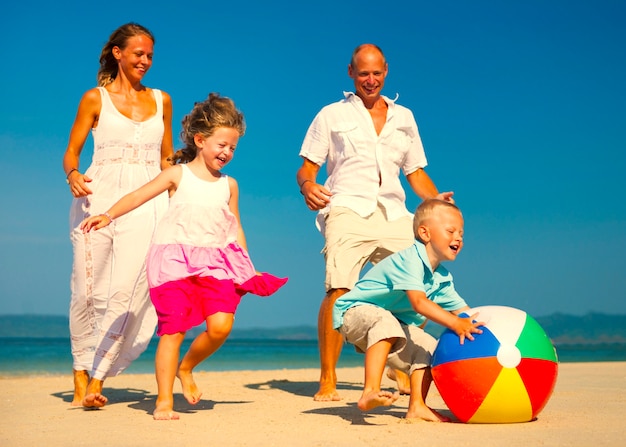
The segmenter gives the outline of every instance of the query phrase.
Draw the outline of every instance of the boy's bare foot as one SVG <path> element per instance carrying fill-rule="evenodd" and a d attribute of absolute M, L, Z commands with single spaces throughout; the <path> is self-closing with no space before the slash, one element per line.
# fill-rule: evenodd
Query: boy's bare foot
<path fill-rule="evenodd" d="M 109 401 L 105 396 L 101 394 L 103 387 L 103 381 L 96 379 L 92 378 L 89 383 L 87 387 L 86 394 L 81 403 L 83 407 L 92 408 L 100 408 L 104 406 Z"/>
<path fill-rule="evenodd" d="M 399 392 L 392 393 L 388 391 L 375 390 L 377 391 L 371 391 L 362 395 L 358 402 L 358 407 L 363 411 L 367 411 L 380 406 L 389 406 L 393 404 L 399 397 Z"/>
<path fill-rule="evenodd" d="M 200 400 L 202 393 L 197 386 L 192 375 L 191 371 L 183 371 L 179 369 L 177 372 L 177 376 L 180 380 L 184 396 L 189 403 L 193 405 L 197 404 Z"/>
<path fill-rule="evenodd" d="M 340 401 L 341 399 L 336 389 L 336 384 L 325 384 L 320 381 L 320 387 L 318 391 L 314 396 L 314 401 Z"/>
<path fill-rule="evenodd" d="M 176 420 L 180 419 L 179 414 L 173 411 L 173 401 L 167 401 L 161 402 L 158 399 L 153 415 L 153 420 Z"/>
<path fill-rule="evenodd" d="M 389 367 L 388 366 L 386 374 L 389 379 L 396 382 L 399 393 L 403 395 L 410 395 L 411 390 L 410 385 L 410 379 L 408 375 L 400 371 L 397 371 Z"/>
<path fill-rule="evenodd" d="M 406 419 L 410 421 L 447 422 L 451 422 L 451 419 L 426 406 L 421 406 L 412 410 L 410 408 L 406 415 Z"/>
<path fill-rule="evenodd" d="M 82 406 L 83 398 L 84 400 L 89 380 L 89 375 L 87 371 L 83 370 L 73 370 L 74 394 L 71 406 Z"/>

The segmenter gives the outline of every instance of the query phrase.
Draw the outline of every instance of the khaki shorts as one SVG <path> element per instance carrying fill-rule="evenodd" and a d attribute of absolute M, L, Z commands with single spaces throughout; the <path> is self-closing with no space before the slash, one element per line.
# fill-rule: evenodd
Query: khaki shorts
<path fill-rule="evenodd" d="M 388 311 L 377 306 L 365 304 L 349 308 L 344 315 L 343 325 L 339 329 L 345 340 L 354 345 L 358 352 L 364 352 L 370 347 L 379 341 L 391 338 L 397 338 L 388 356 L 387 364 L 393 368 L 404 372 L 410 375 L 416 370 L 425 368 L 430 366 L 431 358 L 437 343 L 436 339 L 417 326 L 403 324 L 399 321 Z"/>
<path fill-rule="evenodd" d="M 358 280 L 362 269 L 369 262 L 375 264 L 390 254 L 408 247 L 414 242 L 413 221 L 411 217 L 405 217 L 389 222 L 383 210 L 379 205 L 371 216 L 364 218 L 348 208 L 342 207 L 333 207 L 326 217 L 325 226 L 325 246 L 322 252 L 326 261 L 326 277 L 325 284 L 326 290 L 343 288 L 352 289 Z"/>

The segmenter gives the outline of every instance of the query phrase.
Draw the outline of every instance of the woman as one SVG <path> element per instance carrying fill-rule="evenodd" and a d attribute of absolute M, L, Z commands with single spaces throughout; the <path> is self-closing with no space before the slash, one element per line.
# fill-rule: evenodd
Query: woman
<path fill-rule="evenodd" d="M 92 234 L 83 234 L 78 225 L 84 218 L 104 212 L 121 197 L 152 179 L 168 165 L 173 152 L 171 121 L 172 117 L 171 99 L 166 93 L 145 87 L 141 81 L 152 65 L 154 38 L 150 31 L 138 24 L 128 23 L 114 31 L 101 51 L 98 86 L 86 92 L 81 99 L 63 160 L 63 167 L 73 200 L 70 216 L 74 261 L 71 282 L 70 329 L 73 360 L 74 386 L 73 406 L 102 407 L 108 401 L 102 394 L 104 379 L 120 373 L 145 350 L 154 332 L 156 315 L 150 301 L 145 272 L 145 257 L 156 223 L 167 208 L 167 195 L 163 195 L 121 218 L 105 230 Z M 82 174 L 79 169 L 80 154 L 90 130 L 93 136 L 94 146 L 92 165 Z"/>

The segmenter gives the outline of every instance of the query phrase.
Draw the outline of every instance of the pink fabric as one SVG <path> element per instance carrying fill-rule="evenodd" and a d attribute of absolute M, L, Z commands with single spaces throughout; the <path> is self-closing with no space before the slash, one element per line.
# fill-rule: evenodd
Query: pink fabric
<path fill-rule="evenodd" d="M 223 248 L 217 247 L 207 247 L 178 244 L 172 244 L 152 245 L 148 253 L 147 270 L 148 282 L 151 288 L 157 287 L 168 282 L 191 276 L 211 276 L 220 280 L 230 279 L 239 284 L 243 283 L 257 274 L 247 252 L 238 244 L 233 242 Z"/>
<path fill-rule="evenodd" d="M 261 296 L 268 296 L 274 293 L 287 282 L 288 278 L 279 278 L 267 273 L 254 276 L 240 285 L 236 285 L 232 280 L 222 280 L 211 277 L 192 276 L 169 282 L 150 289 L 150 295 L 158 316 L 157 335 L 170 334 L 187 331 L 205 321 L 207 317 L 218 312 L 235 313 L 242 296 L 247 293 L 251 293 Z"/>

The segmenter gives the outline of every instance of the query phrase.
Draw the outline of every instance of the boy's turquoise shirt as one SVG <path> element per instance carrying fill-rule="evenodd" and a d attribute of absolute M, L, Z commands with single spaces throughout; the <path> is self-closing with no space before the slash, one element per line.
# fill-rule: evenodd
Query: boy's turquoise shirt
<path fill-rule="evenodd" d="M 333 311 L 333 325 L 336 330 L 343 324 L 343 315 L 351 307 L 364 304 L 376 305 L 389 311 L 399 320 L 406 324 L 419 326 L 425 321 L 425 317 L 416 313 L 408 300 L 406 290 L 415 290 L 424 292 L 429 299 L 437 303 L 445 310 L 452 311 L 466 306 L 465 302 L 455 290 L 452 276 L 445 267 L 440 264 L 433 273 L 424 244 L 417 240 L 410 247 L 389 256 L 371 268 L 357 283 L 354 289 L 337 299 Z"/>

